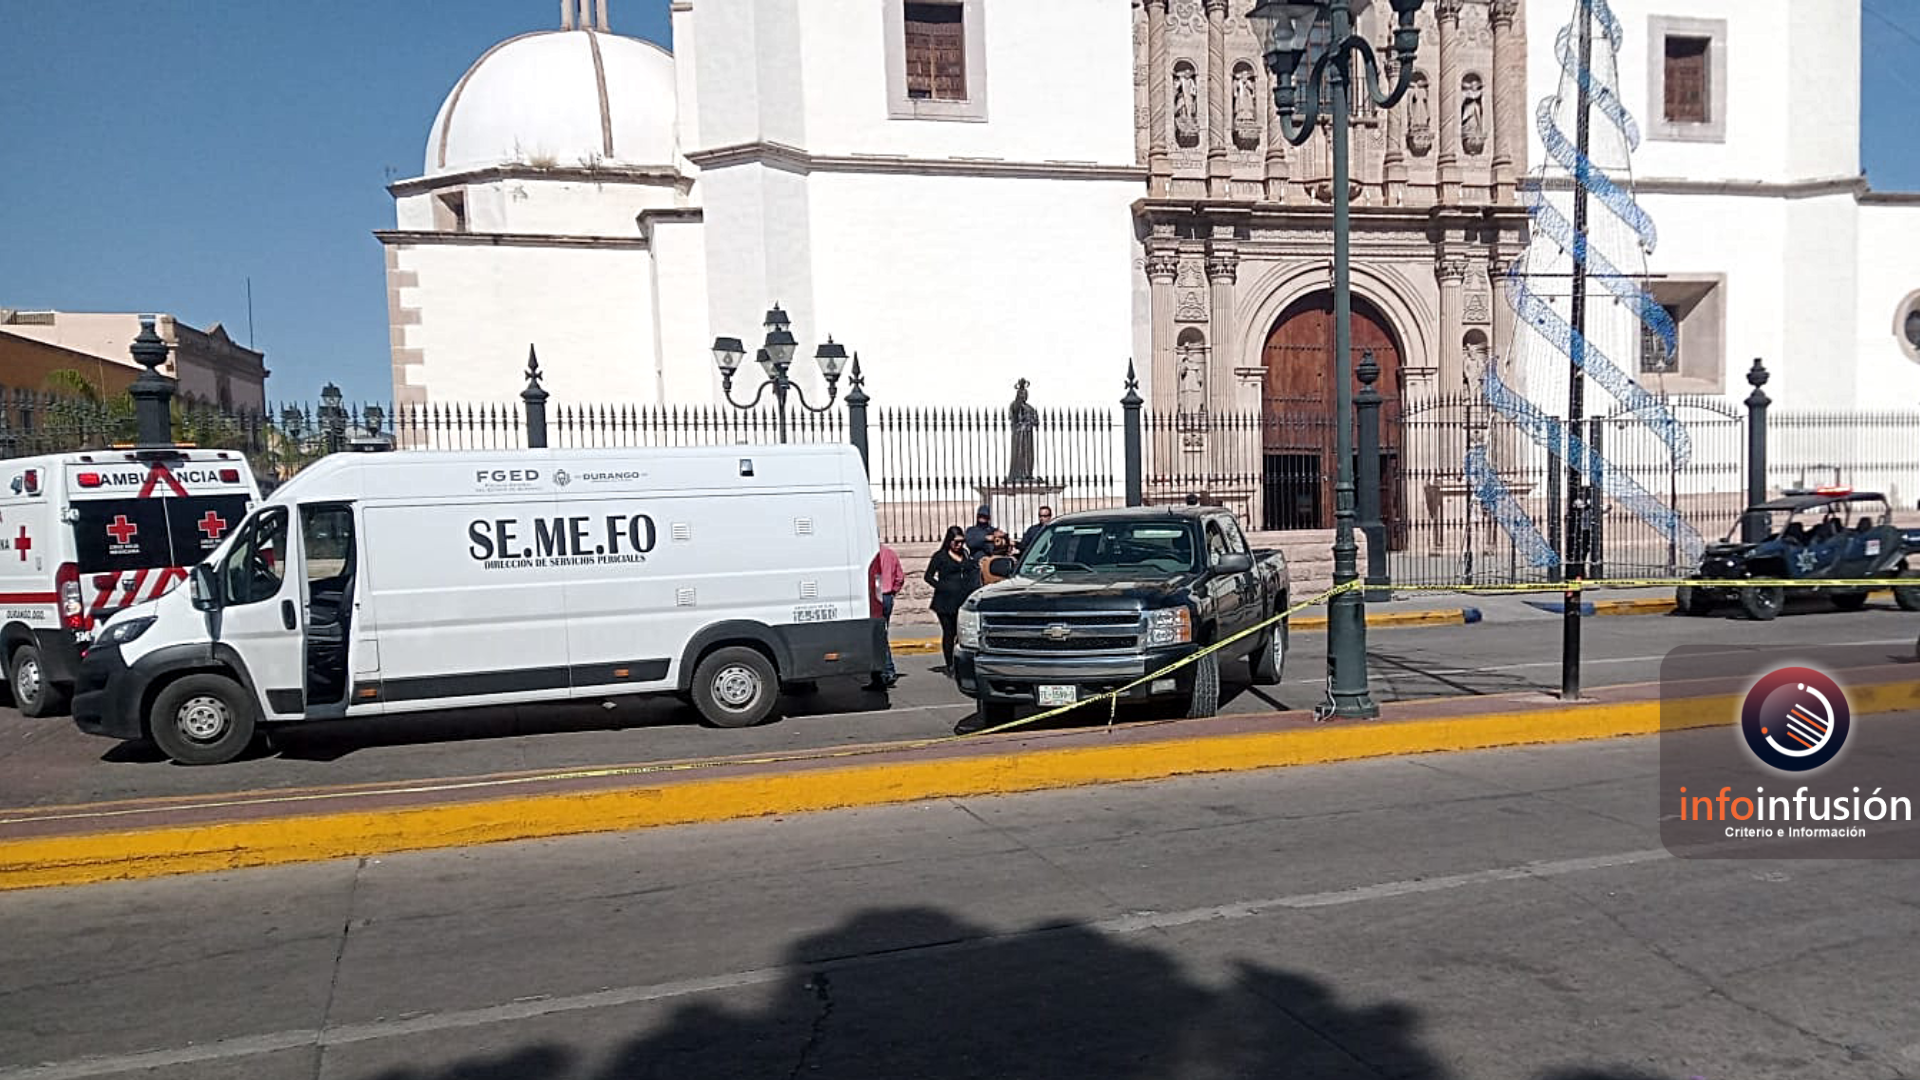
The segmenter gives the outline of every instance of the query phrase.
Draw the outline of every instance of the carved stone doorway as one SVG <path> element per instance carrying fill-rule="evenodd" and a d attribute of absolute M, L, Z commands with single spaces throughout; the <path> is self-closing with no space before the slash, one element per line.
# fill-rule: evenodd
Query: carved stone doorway
<path fill-rule="evenodd" d="M 1329 290 L 1302 297 L 1283 311 L 1269 334 L 1264 350 L 1262 527 L 1269 530 L 1333 528 L 1334 522 L 1336 407 L 1332 294 Z M 1356 370 L 1364 351 L 1371 349 L 1381 374 L 1374 387 L 1382 394 L 1381 425 L 1382 512 L 1392 542 L 1404 536 L 1400 475 L 1402 355 L 1398 337 L 1383 314 L 1373 305 L 1357 295 L 1352 300 L 1352 358 Z"/>

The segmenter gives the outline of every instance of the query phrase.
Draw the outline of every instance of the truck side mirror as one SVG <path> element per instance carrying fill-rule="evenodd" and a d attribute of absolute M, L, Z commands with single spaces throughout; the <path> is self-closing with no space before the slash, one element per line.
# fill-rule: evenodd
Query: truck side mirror
<path fill-rule="evenodd" d="M 1234 574 L 1243 573 L 1251 570 L 1253 566 L 1253 560 L 1251 554 L 1230 552 L 1222 555 L 1214 567 L 1215 571 L 1222 574 Z"/>
<path fill-rule="evenodd" d="M 988 565 L 990 573 L 996 577 L 1003 578 L 1008 578 L 1014 575 L 1016 568 L 1016 562 L 1013 558 L 1005 556 L 999 556 L 991 559 Z"/>
<path fill-rule="evenodd" d="M 200 563 L 190 569 L 189 578 L 190 597 L 194 608 L 203 612 L 218 610 L 221 605 L 221 597 L 214 569 L 210 564 Z"/>

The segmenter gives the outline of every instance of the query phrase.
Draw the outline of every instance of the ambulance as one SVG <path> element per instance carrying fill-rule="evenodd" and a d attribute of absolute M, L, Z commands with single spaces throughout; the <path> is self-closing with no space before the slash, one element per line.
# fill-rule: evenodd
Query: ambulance
<path fill-rule="evenodd" d="M 3 460 L 0 467 L 0 652 L 16 710 L 32 718 L 57 714 L 66 708 L 82 654 L 97 626 L 122 608 L 162 596 L 188 578 L 187 568 L 205 559 L 261 497 L 247 459 L 237 451 L 191 448 L 105 450 Z"/>
<path fill-rule="evenodd" d="M 875 573 L 880 542 L 862 458 L 852 446 L 822 445 L 588 450 L 437 451 L 330 455 L 279 487 L 190 575 L 189 586 L 120 612 L 102 628 L 83 665 L 73 712 L 81 731 L 124 740 L 149 739 L 176 763 L 217 765 L 244 752 L 262 725 L 489 706 L 677 693 L 714 726 L 743 727 L 771 717 L 783 686 L 840 675 L 868 679 L 883 662 L 884 630 Z"/>

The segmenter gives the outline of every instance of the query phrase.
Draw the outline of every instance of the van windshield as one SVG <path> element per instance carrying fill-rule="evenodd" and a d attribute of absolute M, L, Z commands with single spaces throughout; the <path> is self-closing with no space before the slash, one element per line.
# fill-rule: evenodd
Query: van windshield
<path fill-rule="evenodd" d="M 248 496 L 233 495 L 83 500 L 73 504 L 78 516 L 74 524 L 78 567 L 82 574 L 190 566 L 201 562 L 246 515 Z"/>

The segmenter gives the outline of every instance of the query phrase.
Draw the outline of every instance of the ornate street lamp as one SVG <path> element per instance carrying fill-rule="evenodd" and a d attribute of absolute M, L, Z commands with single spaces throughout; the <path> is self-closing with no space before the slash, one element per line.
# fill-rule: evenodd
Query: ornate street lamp
<path fill-rule="evenodd" d="M 1334 583 L 1346 588 L 1331 600 L 1329 615 L 1329 688 L 1322 712 L 1341 717 L 1363 718 L 1379 715 L 1367 685 L 1364 596 L 1353 584 L 1358 579 L 1353 452 L 1354 399 L 1351 334 L 1349 122 L 1357 74 L 1365 76 L 1362 91 L 1383 110 L 1398 103 L 1411 85 L 1419 36 L 1414 20 L 1425 0 L 1388 0 L 1397 18 L 1393 46 L 1398 69 L 1391 90 L 1381 91 L 1379 64 L 1372 45 L 1353 30 L 1354 0 L 1318 0 L 1310 3 L 1258 0 L 1246 15 L 1265 48 L 1265 61 L 1275 80 L 1274 97 L 1282 135 L 1291 145 L 1303 145 L 1317 129 L 1323 100 L 1329 103 L 1333 177 L 1336 448 Z M 1324 19 L 1329 27 L 1328 43 L 1301 81 L 1298 70 L 1309 49 L 1315 27 Z"/>
<path fill-rule="evenodd" d="M 735 400 L 732 390 L 734 376 L 746 355 L 743 343 L 737 337 L 716 337 L 712 346 L 715 363 L 722 376 L 726 401 L 735 408 L 746 412 L 757 408 L 769 387 L 774 391 L 778 422 L 778 441 L 783 444 L 788 441 L 787 416 L 789 395 L 796 399 L 801 408 L 813 413 L 824 413 L 832 407 L 838 396 L 838 381 L 848 362 L 847 350 L 830 338 L 818 348 L 814 358 L 827 382 L 830 395 L 825 403 L 816 406 L 808 402 L 801 387 L 794 383 L 789 374 L 799 344 L 789 330 L 790 322 L 785 312 L 776 304 L 765 316 L 764 327 L 767 332 L 763 345 L 756 353 L 756 360 L 766 376 L 750 401 L 743 402 Z"/>
<path fill-rule="evenodd" d="M 330 382 L 323 388 L 321 395 L 324 432 L 328 454 L 339 452 L 341 438 L 344 431 L 345 410 L 342 403 L 343 399 L 342 392 L 338 386 Z"/>

